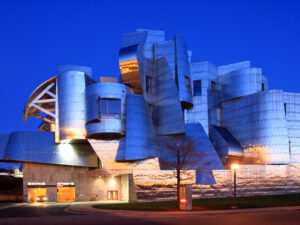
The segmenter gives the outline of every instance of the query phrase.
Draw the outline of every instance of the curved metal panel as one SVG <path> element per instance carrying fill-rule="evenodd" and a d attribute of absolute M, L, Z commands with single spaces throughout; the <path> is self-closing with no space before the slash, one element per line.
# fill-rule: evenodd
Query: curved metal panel
<path fill-rule="evenodd" d="M 142 88 L 141 77 L 140 75 L 137 54 L 138 45 L 132 45 L 134 46 L 130 46 L 122 48 L 121 49 L 119 53 L 119 65 L 121 73 L 123 83 L 133 89 L 134 93 L 138 94 L 142 94 Z"/>
<path fill-rule="evenodd" d="M 59 118 L 59 129 L 60 139 L 62 140 L 66 139 L 71 140 L 81 140 L 85 139 L 86 134 L 85 123 L 85 113 L 86 109 L 85 104 L 85 100 L 86 76 L 91 74 L 91 69 L 87 67 L 63 65 L 61 65 L 57 68 L 59 73 L 57 77 L 58 112 Z"/>
<path fill-rule="evenodd" d="M 133 92 L 128 87 L 122 84 L 116 83 L 98 83 L 89 86 L 86 88 L 87 110 L 86 114 L 87 122 L 86 126 L 87 132 L 87 137 L 92 138 L 116 138 L 125 134 L 126 108 L 125 104 L 126 102 L 126 95 Z M 100 118 L 100 110 L 99 99 L 119 99 L 121 104 L 121 109 L 120 118 Z"/>
<path fill-rule="evenodd" d="M 191 92 L 192 94 L 191 88 L 190 69 L 188 51 L 185 40 L 182 37 L 175 35 L 175 48 L 176 64 L 175 62 L 176 68 L 176 72 L 179 94 L 180 101 L 181 101 L 184 108 L 191 108 L 193 105 L 192 97 Z"/>
<path fill-rule="evenodd" d="M 256 156 L 258 161 L 266 163 L 275 164 L 281 163 L 280 164 L 290 163 L 287 123 L 284 109 L 283 92 L 279 90 L 272 90 L 249 95 L 237 100 L 225 103 L 222 104 L 223 112 L 223 124 L 229 131 L 239 142 L 242 146 L 244 153 L 244 157 L 249 157 Z"/>
<path fill-rule="evenodd" d="M 157 156 L 158 148 L 155 139 L 154 128 L 151 119 L 150 115 L 150 111 L 143 97 L 139 95 L 134 95 L 131 94 L 127 96 L 126 113 L 127 111 L 126 120 L 126 130 L 125 151 L 124 155 L 124 144 L 120 146 L 119 153 L 117 154 L 116 161 L 133 160 L 137 160 L 155 157 Z"/>
<path fill-rule="evenodd" d="M 222 160 L 226 160 L 227 157 L 243 157 L 243 152 L 242 148 L 240 144 L 229 132 L 226 128 L 221 127 L 213 125 L 212 126 L 212 132 L 211 132 L 214 145 L 219 155 Z"/>
<path fill-rule="evenodd" d="M 184 133 L 184 124 L 183 113 L 179 99 L 178 89 L 177 88 L 174 80 L 172 77 L 169 66 L 165 58 L 160 58 L 162 59 L 156 61 L 157 65 L 159 69 L 157 75 L 157 85 L 156 89 L 157 91 L 157 95 L 154 102 L 153 121 L 155 126 L 157 126 L 159 135 L 166 135 Z"/>
<path fill-rule="evenodd" d="M 261 91 L 262 82 L 262 78 L 261 69 L 257 68 L 247 68 L 243 69 L 237 70 L 223 76 L 218 77 L 219 86 L 221 101 L 224 101 L 244 96 L 252 94 Z"/>
<path fill-rule="evenodd" d="M 7 144 L 6 151 L 4 155 L 4 159 L 8 161 L 20 161 L 55 164 L 64 165 L 76 166 L 91 167 L 98 167 L 98 159 L 96 154 L 92 148 L 89 143 L 79 144 L 54 144 L 54 132 L 15 132 L 11 134 L 9 140 Z"/>

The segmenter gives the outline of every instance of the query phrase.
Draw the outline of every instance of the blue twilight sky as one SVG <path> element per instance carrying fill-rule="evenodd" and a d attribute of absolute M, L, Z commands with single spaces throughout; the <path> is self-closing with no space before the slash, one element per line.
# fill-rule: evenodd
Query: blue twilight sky
<path fill-rule="evenodd" d="M 27 125 L 22 122 L 22 111 L 31 92 L 41 83 L 56 74 L 57 64 L 74 64 L 90 66 L 94 69 L 94 78 L 98 79 L 99 75 L 110 76 L 119 76 L 118 61 L 118 54 L 121 44 L 121 32 L 133 32 L 138 28 L 165 30 L 167 39 L 171 39 L 175 33 L 184 37 L 187 42 L 189 49 L 193 51 L 192 62 L 208 60 L 217 65 L 228 64 L 245 60 L 251 60 L 254 67 L 262 67 L 264 74 L 268 76 L 270 88 L 296 92 L 300 92 L 300 1 L 278 0 L 225 1 L 209 0 L 204 1 L 154 0 L 150 1 L 142 0 L 133 1 L 127 0 L 112 0 L 108 1 L 92 0 L 71 1 L 63 0 L 25 0 L 21 1 L 11 0 L 0 0 L 0 56 L 1 72 L 0 81 L 1 111 L 0 122 L 1 126 L 0 133 L 5 133 L 22 130 L 35 130 L 41 121 L 29 118 Z"/>

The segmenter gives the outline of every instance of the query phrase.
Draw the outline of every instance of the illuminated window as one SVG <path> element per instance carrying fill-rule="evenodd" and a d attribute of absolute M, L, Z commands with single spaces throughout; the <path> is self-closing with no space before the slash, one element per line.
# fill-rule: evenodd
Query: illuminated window
<path fill-rule="evenodd" d="M 148 93 L 152 93 L 152 81 L 151 77 L 147 76 L 146 77 L 146 92 Z"/>
<path fill-rule="evenodd" d="M 186 90 L 188 93 L 191 93 L 191 91 L 190 78 L 186 76 L 185 76 Z"/>
<path fill-rule="evenodd" d="M 215 97 L 217 94 L 216 83 L 213 81 L 211 81 L 211 83 L 212 95 Z"/>
<path fill-rule="evenodd" d="M 193 81 L 193 95 L 196 96 L 200 96 L 202 95 L 201 84 L 201 80 L 197 80 Z"/>
<path fill-rule="evenodd" d="M 120 119 L 121 117 L 121 103 L 119 99 L 107 99 L 103 98 L 101 99 L 100 100 L 100 118 L 113 119 Z"/>
<path fill-rule="evenodd" d="M 107 194 L 107 200 L 118 200 L 118 191 L 108 191 Z"/>

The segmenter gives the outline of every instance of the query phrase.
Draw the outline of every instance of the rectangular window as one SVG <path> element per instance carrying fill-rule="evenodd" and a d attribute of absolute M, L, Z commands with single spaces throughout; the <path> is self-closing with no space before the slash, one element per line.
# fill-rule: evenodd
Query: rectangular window
<path fill-rule="evenodd" d="M 146 92 L 148 93 L 152 93 L 152 81 L 151 77 L 147 76 L 146 77 Z"/>
<path fill-rule="evenodd" d="M 264 83 L 262 83 L 261 86 L 261 90 L 264 91 L 265 90 Z"/>
<path fill-rule="evenodd" d="M 201 80 L 194 80 L 193 83 L 193 95 L 196 96 L 201 96 L 202 94 Z"/>
<path fill-rule="evenodd" d="M 107 99 L 104 98 L 100 99 L 100 116 L 101 118 L 112 119 L 120 119 L 121 117 L 121 103 L 119 99 Z"/>
<path fill-rule="evenodd" d="M 190 78 L 186 76 L 185 76 L 186 90 L 188 93 L 191 93 L 191 91 Z"/>
<path fill-rule="evenodd" d="M 217 95 L 216 82 L 212 81 L 211 82 L 212 95 L 215 97 Z"/>

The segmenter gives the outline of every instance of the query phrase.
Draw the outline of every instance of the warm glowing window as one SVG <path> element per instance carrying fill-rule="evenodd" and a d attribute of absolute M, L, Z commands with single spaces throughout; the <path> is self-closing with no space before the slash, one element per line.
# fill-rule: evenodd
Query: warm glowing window
<path fill-rule="evenodd" d="M 200 96 L 202 95 L 201 80 L 196 80 L 194 81 L 193 82 L 193 95 L 196 96 Z"/>
<path fill-rule="evenodd" d="M 147 76 L 146 77 L 146 92 L 148 93 L 152 93 L 152 81 L 151 77 Z"/>
<path fill-rule="evenodd" d="M 101 99 L 100 100 L 100 118 L 113 119 L 120 119 L 121 117 L 121 103 L 119 99 L 107 99 L 103 98 Z"/>
<path fill-rule="evenodd" d="M 186 90 L 188 93 L 191 93 L 191 91 L 190 78 L 186 76 L 185 76 Z"/>
<path fill-rule="evenodd" d="M 118 200 L 118 191 L 108 191 L 107 194 L 107 200 Z"/>

